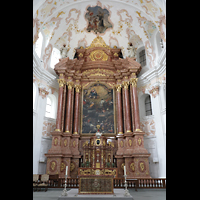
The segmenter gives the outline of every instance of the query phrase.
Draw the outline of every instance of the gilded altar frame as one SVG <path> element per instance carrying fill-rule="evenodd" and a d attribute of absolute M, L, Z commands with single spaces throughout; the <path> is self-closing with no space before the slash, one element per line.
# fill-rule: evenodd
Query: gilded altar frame
<path fill-rule="evenodd" d="M 114 88 L 109 84 L 103 81 L 99 80 L 100 81 L 92 81 L 88 84 L 87 84 L 84 86 L 82 86 L 81 93 L 81 109 L 80 113 L 81 113 L 80 134 L 82 136 L 93 136 L 96 134 L 94 133 L 82 133 L 83 117 L 83 90 L 86 89 L 87 89 L 92 85 L 96 83 L 98 83 L 102 84 L 106 86 L 110 89 L 113 90 L 113 103 L 114 117 L 113 115 L 114 121 L 114 133 L 103 133 L 104 136 L 115 136 L 116 134 L 116 101 L 115 97 L 116 99 L 116 94 Z"/>

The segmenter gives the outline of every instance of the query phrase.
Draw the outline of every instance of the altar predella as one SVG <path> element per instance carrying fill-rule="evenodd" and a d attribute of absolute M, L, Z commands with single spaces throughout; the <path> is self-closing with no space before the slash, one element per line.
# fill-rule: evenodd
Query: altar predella
<path fill-rule="evenodd" d="M 46 173 L 50 175 L 54 175 L 58 174 L 59 178 L 65 178 L 66 166 L 68 166 L 68 178 L 74 178 L 84 176 L 89 176 L 111 175 L 114 177 L 123 177 L 124 173 L 124 164 L 126 168 L 127 179 L 136 178 L 150 178 L 148 157 L 151 156 L 144 147 L 144 132 L 140 130 L 140 125 L 139 110 L 137 92 L 137 75 L 141 70 L 141 66 L 134 57 L 124 59 L 118 58 L 121 53 L 121 49 L 115 46 L 111 49 L 99 35 L 93 41 L 89 47 L 85 48 L 81 47 L 76 49 L 76 59 L 62 58 L 55 66 L 55 71 L 58 75 L 59 90 L 57 114 L 56 124 L 56 128 L 52 135 L 52 147 L 45 156 L 47 157 L 47 164 Z M 94 179 L 94 186 L 99 185 Z"/>

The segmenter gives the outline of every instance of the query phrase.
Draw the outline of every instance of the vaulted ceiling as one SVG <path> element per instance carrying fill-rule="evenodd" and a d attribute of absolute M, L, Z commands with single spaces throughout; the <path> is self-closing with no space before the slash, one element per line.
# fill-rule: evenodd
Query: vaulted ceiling
<path fill-rule="evenodd" d="M 166 41 L 166 13 L 165 9 L 166 1 L 164 0 L 98 0 L 45 0 L 33 0 L 33 45 L 37 41 L 40 30 L 45 38 L 45 46 L 42 58 L 44 64 L 44 68 L 48 70 L 50 57 L 54 47 L 60 49 L 64 43 L 68 48 L 68 56 L 71 60 L 74 57 L 75 49 L 81 46 L 88 47 L 97 35 L 101 36 L 104 40 L 106 44 L 113 48 L 116 44 L 117 47 L 122 49 L 123 56 L 126 57 L 128 54 L 127 50 L 128 42 L 130 42 L 138 49 L 144 46 L 150 64 L 150 68 L 154 66 L 157 54 L 156 37 L 160 37 L 164 42 L 164 46 Z M 88 21 L 85 16 L 88 11 L 88 7 L 100 6 L 102 9 L 106 9 L 109 12 L 108 21 L 113 27 L 108 28 L 102 33 L 97 32 L 97 34 L 93 31 L 88 32 L 87 28 L 88 26 Z"/>

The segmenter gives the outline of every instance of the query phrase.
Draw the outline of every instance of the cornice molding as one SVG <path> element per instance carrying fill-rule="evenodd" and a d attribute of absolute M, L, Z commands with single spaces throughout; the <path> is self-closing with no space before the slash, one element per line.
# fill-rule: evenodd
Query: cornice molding
<path fill-rule="evenodd" d="M 138 78 L 138 87 L 144 85 L 148 83 L 155 78 L 157 78 L 163 74 L 166 70 L 166 48 L 164 48 L 160 55 L 158 59 L 157 64 L 154 68 L 150 69 L 143 74 L 139 77 Z"/>
<path fill-rule="evenodd" d="M 51 122 L 52 122 L 56 123 L 56 119 L 54 118 L 44 116 L 44 120 Z"/>
<path fill-rule="evenodd" d="M 35 74 L 38 79 L 41 79 L 47 82 L 47 85 L 52 87 L 56 89 L 59 89 L 59 84 L 58 86 L 57 79 L 60 78 L 56 75 L 52 75 L 49 71 L 45 70 L 42 66 L 43 63 L 40 60 L 34 50 L 33 53 L 33 74 Z"/>

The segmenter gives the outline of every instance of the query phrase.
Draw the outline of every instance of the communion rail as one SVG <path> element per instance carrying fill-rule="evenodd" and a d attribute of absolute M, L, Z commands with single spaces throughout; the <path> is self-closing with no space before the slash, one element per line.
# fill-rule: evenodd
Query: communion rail
<path fill-rule="evenodd" d="M 145 178 L 141 179 L 133 179 L 127 180 L 128 188 L 154 188 L 158 189 L 158 188 L 162 189 L 166 188 L 166 178 Z M 65 178 L 52 178 L 50 177 L 48 184 L 48 188 L 64 188 L 65 180 Z M 67 188 L 77 188 L 79 187 L 78 178 L 67 178 Z M 113 180 L 114 188 L 124 188 L 124 178 L 114 178 Z"/>

